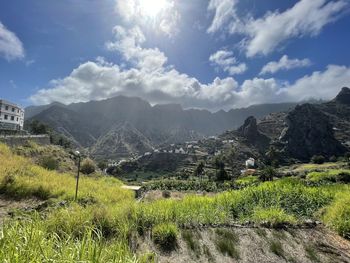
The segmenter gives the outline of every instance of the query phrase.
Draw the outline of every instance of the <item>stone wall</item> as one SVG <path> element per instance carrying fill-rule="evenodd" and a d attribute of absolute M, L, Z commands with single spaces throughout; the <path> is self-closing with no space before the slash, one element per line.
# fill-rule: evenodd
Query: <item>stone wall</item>
<path fill-rule="evenodd" d="M 18 135 L 14 135 L 12 136 L 0 136 L 0 142 L 8 145 L 11 147 L 20 146 L 24 145 L 30 141 L 34 142 L 40 145 L 49 145 L 50 143 L 50 137 L 47 135 L 24 135 L 22 136 Z"/>

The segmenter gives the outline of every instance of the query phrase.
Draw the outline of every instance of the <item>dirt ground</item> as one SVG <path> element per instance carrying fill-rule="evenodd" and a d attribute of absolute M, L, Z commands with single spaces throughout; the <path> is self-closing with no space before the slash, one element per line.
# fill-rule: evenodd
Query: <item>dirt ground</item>
<path fill-rule="evenodd" d="M 165 252 L 160 250 L 151 240 L 149 236 L 144 239 L 139 241 L 138 250 L 144 252 L 150 252 L 152 251 L 156 253 L 156 262 L 165 263 L 171 262 L 182 263 L 194 262 L 241 263 L 278 263 L 282 262 L 303 263 L 346 263 L 350 262 L 350 242 L 340 237 L 334 233 L 320 226 L 313 229 L 297 229 L 277 230 L 261 228 L 243 228 L 237 227 L 225 228 L 225 230 L 234 234 L 237 238 L 236 243 L 231 243 L 218 235 L 217 229 L 205 229 L 191 230 L 193 233 L 193 239 L 191 245 L 188 241 L 188 238 L 184 238 L 183 231 L 177 245 L 177 248 L 171 252 Z M 236 255 L 230 256 L 225 252 L 221 252 L 218 242 L 220 239 L 234 247 Z"/>
<path fill-rule="evenodd" d="M 0 224 L 2 224 L 6 219 L 10 217 L 12 212 L 17 211 L 27 211 L 33 209 L 34 209 L 44 202 L 36 199 L 32 199 L 18 200 L 9 199 L 1 195 L 0 196 Z"/>

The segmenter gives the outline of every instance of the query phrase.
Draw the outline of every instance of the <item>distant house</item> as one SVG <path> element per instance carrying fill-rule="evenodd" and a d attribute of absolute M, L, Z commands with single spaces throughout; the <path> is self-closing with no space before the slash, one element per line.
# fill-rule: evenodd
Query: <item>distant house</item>
<path fill-rule="evenodd" d="M 0 131 L 19 131 L 23 130 L 24 120 L 24 109 L 17 105 L 13 103 L 0 99 Z"/>
<path fill-rule="evenodd" d="M 143 154 L 145 155 L 143 156 L 149 156 L 153 154 L 151 152 L 147 152 Z"/>
<path fill-rule="evenodd" d="M 255 166 L 255 159 L 253 158 L 249 158 L 249 159 L 245 161 L 245 165 L 247 169 L 254 168 Z"/>
<path fill-rule="evenodd" d="M 175 153 L 180 154 L 186 154 L 185 150 L 182 148 L 178 149 L 175 149 Z"/>

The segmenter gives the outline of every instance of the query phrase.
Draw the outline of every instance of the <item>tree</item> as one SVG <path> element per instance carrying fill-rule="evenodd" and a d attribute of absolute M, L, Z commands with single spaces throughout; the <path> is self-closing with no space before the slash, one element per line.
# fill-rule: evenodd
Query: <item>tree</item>
<path fill-rule="evenodd" d="M 219 181 L 224 181 L 229 179 L 228 175 L 225 169 L 225 164 L 223 160 L 220 156 L 216 156 L 214 160 L 214 164 L 216 172 L 216 179 Z"/>
<path fill-rule="evenodd" d="M 311 158 L 311 162 L 315 164 L 323 164 L 325 161 L 325 157 L 321 155 L 316 155 Z"/>
<path fill-rule="evenodd" d="M 202 177 L 205 171 L 204 170 L 204 166 L 205 168 L 204 162 L 201 161 L 197 166 L 194 172 L 196 174 L 194 175 L 200 177 L 201 181 L 202 179 Z"/>
<path fill-rule="evenodd" d="M 229 151 L 225 158 L 227 163 L 229 164 L 232 172 L 232 178 L 236 177 L 235 176 L 234 172 L 236 163 L 237 162 L 235 158 L 236 158 L 236 152 L 234 148 L 232 147 Z"/>
<path fill-rule="evenodd" d="M 265 155 L 266 155 L 268 164 L 269 164 L 275 167 L 278 167 L 279 161 L 278 162 L 279 158 L 278 153 L 275 147 L 274 146 L 270 146 L 269 150 L 267 151 Z"/>
<path fill-rule="evenodd" d="M 276 172 L 274 168 L 270 166 L 265 167 L 260 173 L 259 178 L 259 179 L 264 182 L 267 181 L 272 181 L 273 179 L 273 177 L 275 177 L 277 173 Z"/>
<path fill-rule="evenodd" d="M 107 161 L 103 160 L 101 161 L 99 161 L 97 165 L 100 170 L 104 171 L 108 166 L 108 165 Z"/>

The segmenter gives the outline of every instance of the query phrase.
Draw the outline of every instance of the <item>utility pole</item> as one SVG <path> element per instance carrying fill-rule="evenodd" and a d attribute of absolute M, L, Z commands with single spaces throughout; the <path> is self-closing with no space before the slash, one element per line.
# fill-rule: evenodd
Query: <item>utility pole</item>
<path fill-rule="evenodd" d="M 79 151 L 76 151 L 75 153 L 78 158 L 78 167 L 76 180 L 76 184 L 75 199 L 74 198 L 75 202 L 77 200 L 78 190 L 79 180 L 80 172 L 80 168 L 81 156 Z"/>

